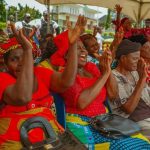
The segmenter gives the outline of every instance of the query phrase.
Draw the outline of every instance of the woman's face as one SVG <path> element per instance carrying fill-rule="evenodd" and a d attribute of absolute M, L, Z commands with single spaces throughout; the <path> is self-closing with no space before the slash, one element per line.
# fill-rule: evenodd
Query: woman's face
<path fill-rule="evenodd" d="M 78 65 L 79 67 L 83 67 L 87 62 L 87 57 L 88 53 L 83 44 L 81 41 L 78 41 L 77 45 L 78 53 Z"/>
<path fill-rule="evenodd" d="M 123 61 L 124 67 L 127 69 L 125 70 L 132 71 L 136 71 L 137 69 L 137 65 L 140 58 L 140 51 L 136 51 L 138 52 L 134 52 L 124 56 Z"/>
<path fill-rule="evenodd" d="M 124 25 L 122 25 L 124 29 L 128 31 L 131 30 L 131 22 L 128 18 L 123 24 Z"/>
<path fill-rule="evenodd" d="M 89 55 L 93 55 L 93 53 L 98 53 L 100 48 L 100 46 L 96 39 L 93 37 L 94 38 L 87 39 L 86 42 L 86 47 Z"/>
<path fill-rule="evenodd" d="M 10 52 L 10 53 L 7 60 L 6 64 L 9 72 L 14 76 L 17 77 L 21 70 L 22 66 L 23 51 L 20 47 L 19 49 L 15 49 L 11 51 Z"/>

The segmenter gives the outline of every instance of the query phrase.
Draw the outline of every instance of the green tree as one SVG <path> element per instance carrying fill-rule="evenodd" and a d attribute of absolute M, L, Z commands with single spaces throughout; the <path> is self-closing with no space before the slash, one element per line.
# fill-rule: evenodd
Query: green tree
<path fill-rule="evenodd" d="M 105 25 L 105 29 L 108 29 L 110 27 L 111 23 L 111 10 L 109 8 L 108 11 L 106 22 Z"/>
<path fill-rule="evenodd" d="M 17 7 L 13 6 L 10 6 L 8 10 L 8 18 L 11 14 L 12 15 L 15 17 L 15 14 L 17 10 Z"/>
<path fill-rule="evenodd" d="M 37 11 L 35 8 L 31 8 L 26 5 L 24 8 L 21 4 L 18 4 L 19 8 L 18 15 L 18 20 L 23 20 L 25 13 L 30 13 L 31 15 L 31 19 L 32 19 L 40 18 L 41 16 L 41 14 L 38 9 Z"/>
<path fill-rule="evenodd" d="M 37 11 L 35 8 L 31 8 L 28 6 L 26 5 L 24 8 L 19 2 L 18 6 L 19 10 L 18 11 L 17 7 L 14 6 L 10 6 L 8 11 L 8 15 L 13 15 L 15 18 L 15 16 L 17 12 L 17 17 L 19 21 L 22 21 L 24 19 L 24 15 L 27 13 L 30 13 L 31 15 L 31 19 L 34 19 L 42 17 L 41 16 L 41 14 L 38 9 Z"/>
<path fill-rule="evenodd" d="M 5 6 L 6 4 L 4 0 L 0 0 L 0 20 L 1 22 L 5 22 L 6 20 L 6 11 Z"/>

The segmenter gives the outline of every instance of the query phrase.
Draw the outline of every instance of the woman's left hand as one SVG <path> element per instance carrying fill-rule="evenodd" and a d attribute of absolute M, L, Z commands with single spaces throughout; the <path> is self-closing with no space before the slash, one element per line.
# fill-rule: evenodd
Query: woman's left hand
<path fill-rule="evenodd" d="M 111 70 L 112 56 L 111 51 L 110 50 L 106 50 L 106 52 L 105 50 L 99 60 L 100 62 L 100 69 L 104 75 L 106 73 L 110 74 Z"/>
<path fill-rule="evenodd" d="M 19 34 L 17 35 L 17 39 L 19 39 L 18 43 L 19 42 L 21 44 L 24 51 L 31 50 L 32 52 L 32 45 L 30 41 L 24 36 L 22 28 L 20 31 L 19 29 Z"/>
<path fill-rule="evenodd" d="M 74 28 L 72 30 L 70 26 L 69 31 L 69 40 L 70 44 L 72 44 L 78 39 L 80 35 L 84 32 L 87 21 L 87 19 L 83 16 L 79 15 L 78 18 L 78 19 Z"/>

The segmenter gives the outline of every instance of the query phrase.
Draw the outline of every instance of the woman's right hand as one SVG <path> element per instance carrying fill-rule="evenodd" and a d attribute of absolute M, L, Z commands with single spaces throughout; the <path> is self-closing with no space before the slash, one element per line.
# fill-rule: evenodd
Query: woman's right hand
<path fill-rule="evenodd" d="M 17 40 L 22 46 L 23 50 L 27 51 L 25 50 L 31 50 L 32 52 L 32 45 L 30 41 L 24 36 L 24 32 L 23 28 L 21 29 L 18 30 L 20 31 L 17 31 L 14 23 L 12 22 L 10 22 L 10 25 L 13 32 Z"/>
<path fill-rule="evenodd" d="M 122 11 L 122 7 L 118 4 L 115 5 L 115 11 L 116 9 L 117 13 L 120 13 Z"/>
<path fill-rule="evenodd" d="M 140 60 L 138 62 L 137 70 L 139 75 L 139 79 L 142 80 L 146 81 L 147 75 L 148 77 L 147 70 L 147 66 L 143 58 L 140 58 Z"/>
<path fill-rule="evenodd" d="M 32 45 L 30 41 L 25 37 L 23 33 L 23 29 L 20 29 L 19 32 L 18 36 L 17 34 L 17 39 L 19 39 L 19 41 L 18 41 L 22 46 L 23 50 L 25 51 L 29 50 L 32 51 Z"/>
<path fill-rule="evenodd" d="M 111 71 L 112 56 L 111 51 L 109 50 L 107 50 L 103 52 L 102 57 L 101 55 L 99 59 L 100 63 L 100 69 L 102 72 L 102 74 L 108 74 L 109 75 Z"/>
<path fill-rule="evenodd" d="M 71 26 L 68 30 L 69 30 L 69 40 L 70 44 L 73 44 L 80 36 L 80 35 L 84 32 L 87 21 L 87 19 L 83 16 L 79 15 L 78 18 L 78 19 L 74 28 L 72 30 Z"/>

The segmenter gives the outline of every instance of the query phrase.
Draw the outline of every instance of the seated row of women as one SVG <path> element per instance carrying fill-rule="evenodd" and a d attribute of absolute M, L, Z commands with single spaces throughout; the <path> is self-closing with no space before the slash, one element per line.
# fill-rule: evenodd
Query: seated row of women
<path fill-rule="evenodd" d="M 100 144 L 105 142 L 105 147 L 111 150 L 116 149 L 122 149 L 126 150 L 133 149 L 138 150 L 145 149 L 150 150 L 150 145 L 147 139 L 143 135 L 139 134 L 121 139 L 113 139 L 105 137 L 90 126 L 88 123 L 91 117 L 103 114 L 108 113 L 107 108 L 103 105 L 107 95 L 113 99 L 118 95 L 118 85 L 111 69 L 112 57 L 110 51 L 104 52 L 101 57 L 97 57 L 101 64 L 98 66 L 93 63 L 87 61 L 88 54 L 87 49 L 83 44 L 80 36 L 84 30 L 86 23 L 86 18 L 83 16 L 79 16 L 75 28 L 68 30 L 55 38 L 57 50 L 53 55 L 49 61 L 55 66 L 62 65 L 64 67 L 59 71 L 42 67 L 34 67 L 32 53 L 32 45 L 23 35 L 22 31 L 15 31 L 16 38 L 10 39 L 5 43 L 0 43 L 0 52 L 3 53 L 4 59 L 7 66 L 8 72 L 0 73 L 0 101 L 1 105 L 0 116 L 0 148 L 5 150 L 10 149 L 18 150 L 23 147 L 20 140 L 20 125 L 26 120 L 35 116 L 40 116 L 46 118 L 54 128 L 57 133 L 63 133 L 64 129 L 58 123 L 55 116 L 52 112 L 51 108 L 53 101 L 50 91 L 54 91 L 60 93 L 63 97 L 66 105 L 67 121 L 67 126 L 79 140 L 83 143 L 90 149 L 99 149 Z M 121 63 L 124 59 L 127 63 L 130 60 L 134 53 L 136 53 L 136 59 L 139 59 L 140 52 L 139 51 L 140 47 L 138 43 L 134 48 L 134 50 L 129 53 L 119 52 L 122 51 L 118 48 L 117 56 L 119 56 Z M 38 127 L 29 133 L 29 137 L 32 143 L 43 140 L 43 132 Z M 146 80 L 146 71 L 143 76 L 141 75 L 142 78 L 139 84 L 143 83 L 139 89 L 136 89 L 137 93 L 135 95 L 139 94 Z M 121 102 L 117 105 L 119 109 L 123 110 L 122 107 L 126 108 L 131 105 L 126 106 L 126 102 L 123 103 L 121 98 Z M 130 71 L 135 71 L 137 66 L 137 60 L 133 62 Z M 139 65 L 140 73 L 142 72 L 145 66 L 143 64 L 143 60 L 141 60 Z M 132 47 L 133 42 L 125 41 L 129 43 Z M 96 42 L 95 37 L 92 42 Z M 144 103 L 147 100 L 143 100 Z M 149 103 L 145 103 L 149 106 Z"/>

